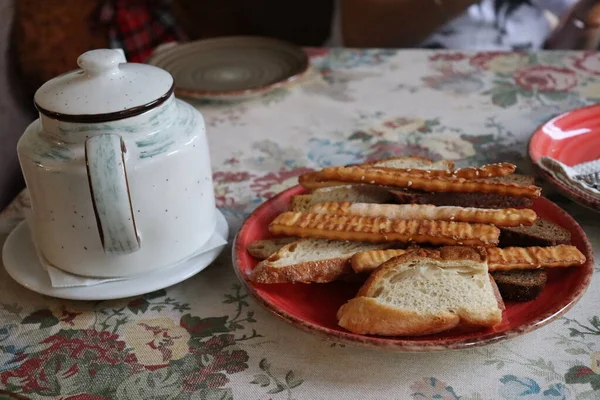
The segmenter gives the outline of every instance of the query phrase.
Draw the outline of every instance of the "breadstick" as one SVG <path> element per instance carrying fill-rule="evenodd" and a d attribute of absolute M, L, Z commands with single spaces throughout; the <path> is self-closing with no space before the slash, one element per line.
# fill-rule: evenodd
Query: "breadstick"
<path fill-rule="evenodd" d="M 575 246 L 567 245 L 560 245 L 548 247 L 521 247 L 491 248 L 487 250 L 489 271 L 504 271 L 518 269 L 529 269 L 544 268 L 567 267 L 585 264 L 586 258 Z"/>
<path fill-rule="evenodd" d="M 353 270 L 357 273 L 361 273 L 365 272 L 370 273 L 382 264 L 393 258 L 404 254 L 412 249 L 402 250 L 404 249 L 388 249 L 386 250 L 376 250 L 360 252 L 353 255 L 351 259 L 351 265 Z"/>
<path fill-rule="evenodd" d="M 405 220 L 438 220 L 487 224 L 491 224 L 502 227 L 511 227 L 524 225 L 529 226 L 535 222 L 537 215 L 532 209 L 486 209 L 467 207 L 441 206 L 410 204 L 399 205 L 395 204 L 386 204 L 339 202 L 329 202 L 312 205 L 308 212 L 324 214 L 356 215 Z"/>
<path fill-rule="evenodd" d="M 269 227 L 270 232 L 276 234 L 339 240 L 374 242 L 402 242 L 427 243 L 439 245 L 454 245 L 497 246 L 499 238 L 499 229 L 491 225 L 475 224 L 460 222 L 436 221 L 396 220 L 380 217 L 370 217 L 347 215 L 335 215 L 294 212 L 286 212 L 276 217 Z"/>
<path fill-rule="evenodd" d="M 411 173 L 385 168 L 355 167 L 329 167 L 312 174 L 309 180 L 320 181 L 330 181 L 373 184 L 433 192 L 476 192 L 528 197 L 540 197 L 541 188 L 531 185 L 523 185 L 478 179 L 467 179 L 451 176 L 440 176 L 436 177 L 424 176 L 419 176 Z"/>
<path fill-rule="evenodd" d="M 542 247 L 524 247 L 490 248 L 486 249 L 489 271 L 500 271 L 544 268 L 567 267 L 581 265 L 587 261 L 585 257 L 575 246 L 567 245 L 558 245 L 560 246 Z M 413 249 L 402 250 L 398 249 L 389 249 L 387 250 L 377 250 L 361 252 L 354 255 L 351 259 L 351 264 L 354 271 L 358 273 L 371 272 L 379 266 L 390 259 L 404 254 L 408 251 L 412 251 Z"/>

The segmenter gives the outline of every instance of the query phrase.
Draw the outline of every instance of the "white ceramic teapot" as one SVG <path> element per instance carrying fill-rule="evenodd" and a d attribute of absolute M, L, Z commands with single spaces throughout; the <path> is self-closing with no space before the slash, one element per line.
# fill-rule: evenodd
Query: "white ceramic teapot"
<path fill-rule="evenodd" d="M 122 53 L 116 50 L 100 49 L 84 53 L 77 60 L 81 69 L 58 76 L 41 86 L 35 95 L 35 103 L 41 117 L 28 127 L 18 143 L 18 155 L 30 196 L 33 213 L 30 225 L 38 251 L 45 263 L 74 274 L 91 277 L 120 277 L 133 276 L 178 263 L 190 257 L 208 240 L 215 230 L 216 212 L 210 160 L 203 118 L 195 108 L 173 97 L 173 77 L 162 69 L 145 64 L 127 63 Z"/>

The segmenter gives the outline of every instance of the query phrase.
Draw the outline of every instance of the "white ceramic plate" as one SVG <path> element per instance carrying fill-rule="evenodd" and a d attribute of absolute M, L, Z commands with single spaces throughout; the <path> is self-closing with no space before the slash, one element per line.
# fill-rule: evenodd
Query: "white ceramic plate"
<path fill-rule="evenodd" d="M 6 240 L 3 251 L 3 263 L 6 270 L 11 277 L 20 284 L 35 292 L 57 298 L 76 300 L 103 300 L 116 299 L 140 295 L 165 288 L 186 280 L 209 266 L 219 255 L 225 246 L 221 246 L 169 268 L 158 270 L 140 277 L 119 281 L 108 282 L 92 286 L 63 288 L 52 287 L 47 272 L 43 269 L 30 236 L 28 225 L 23 221 L 12 231 Z M 229 228 L 226 220 L 221 212 L 217 209 L 217 219 L 216 232 L 224 238 L 228 238 Z"/>

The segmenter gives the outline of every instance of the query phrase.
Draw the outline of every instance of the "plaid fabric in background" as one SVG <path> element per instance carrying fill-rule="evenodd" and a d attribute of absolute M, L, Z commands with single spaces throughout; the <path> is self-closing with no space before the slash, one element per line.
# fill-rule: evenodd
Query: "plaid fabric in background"
<path fill-rule="evenodd" d="M 97 22 L 108 25 L 109 35 L 109 44 L 111 48 L 120 48 L 124 50 L 127 60 L 131 62 L 144 62 L 151 54 L 156 47 L 162 44 L 175 41 L 186 41 L 186 36 L 177 25 L 176 21 L 170 11 L 171 0 L 106 0 L 100 6 L 97 17 Z"/>

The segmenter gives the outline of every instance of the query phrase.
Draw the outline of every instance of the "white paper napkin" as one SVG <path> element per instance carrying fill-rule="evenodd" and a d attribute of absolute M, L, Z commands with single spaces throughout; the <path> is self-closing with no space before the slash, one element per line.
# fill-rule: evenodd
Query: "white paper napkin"
<path fill-rule="evenodd" d="M 104 283 L 124 280 L 135 279 L 135 277 L 121 278 L 90 278 L 71 274 L 49 265 L 43 265 L 49 275 L 51 281 L 52 287 L 61 288 L 99 285 Z M 202 254 L 227 244 L 227 240 L 216 232 L 215 232 L 200 249 L 184 262 L 193 262 L 192 259 L 197 257 Z"/>
<path fill-rule="evenodd" d="M 564 183 L 588 194 L 592 196 L 600 198 L 600 190 L 597 189 L 580 180 L 574 178 L 574 176 L 588 174 L 600 171 L 600 159 L 594 160 L 589 162 L 578 164 L 574 166 L 568 166 L 559 161 L 549 157 L 542 157 L 539 162 L 540 167 L 548 172 L 556 179 Z"/>

